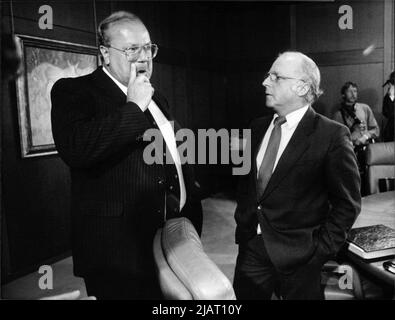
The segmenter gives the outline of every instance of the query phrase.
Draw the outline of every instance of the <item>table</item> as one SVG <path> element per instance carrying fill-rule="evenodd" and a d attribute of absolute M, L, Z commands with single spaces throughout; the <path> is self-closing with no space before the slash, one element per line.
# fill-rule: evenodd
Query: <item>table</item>
<path fill-rule="evenodd" d="M 378 224 L 382 224 L 395 229 L 395 191 L 390 191 L 388 192 L 378 193 L 362 198 L 362 203 L 361 212 L 354 224 L 353 228 Z M 349 251 L 348 251 L 346 255 L 356 266 L 368 272 L 372 275 L 382 280 L 391 285 L 395 285 L 395 275 L 385 270 L 382 265 L 384 261 L 390 260 L 395 257 L 391 256 L 372 260 L 365 260 Z"/>

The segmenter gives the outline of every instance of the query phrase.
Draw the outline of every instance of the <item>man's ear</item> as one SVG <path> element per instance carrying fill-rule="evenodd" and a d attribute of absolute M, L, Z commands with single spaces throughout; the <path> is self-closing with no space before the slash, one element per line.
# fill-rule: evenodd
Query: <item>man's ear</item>
<path fill-rule="evenodd" d="M 297 83 L 299 84 L 294 84 L 292 87 L 292 89 L 296 94 L 300 96 L 304 96 L 308 93 L 309 89 L 309 85 L 306 83 Z"/>
<path fill-rule="evenodd" d="M 100 51 L 102 55 L 103 59 L 105 65 L 109 65 L 110 64 L 109 53 L 108 48 L 104 46 L 100 46 Z"/>

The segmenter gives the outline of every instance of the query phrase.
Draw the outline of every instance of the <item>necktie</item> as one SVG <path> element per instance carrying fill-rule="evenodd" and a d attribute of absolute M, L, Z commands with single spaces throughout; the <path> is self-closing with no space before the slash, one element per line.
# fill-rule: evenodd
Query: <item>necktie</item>
<path fill-rule="evenodd" d="M 258 198 L 259 200 L 262 196 L 269 181 L 272 174 L 280 143 L 281 139 L 281 125 L 286 122 L 286 118 L 278 116 L 274 121 L 274 127 L 271 133 L 268 144 L 259 171 L 257 182 L 257 190 Z"/>

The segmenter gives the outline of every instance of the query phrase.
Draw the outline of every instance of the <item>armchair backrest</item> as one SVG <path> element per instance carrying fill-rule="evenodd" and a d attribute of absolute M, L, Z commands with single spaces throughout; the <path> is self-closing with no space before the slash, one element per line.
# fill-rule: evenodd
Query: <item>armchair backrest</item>
<path fill-rule="evenodd" d="M 171 219 L 166 222 L 163 228 L 158 231 L 155 237 L 153 247 L 158 276 L 163 295 L 166 299 L 181 300 L 232 300 L 236 299 L 232 285 L 229 280 L 218 267 L 207 255 L 204 251 L 199 237 L 191 222 L 185 217 L 175 219 Z"/>
<path fill-rule="evenodd" d="M 367 178 L 368 190 L 370 194 L 377 193 L 379 192 L 378 182 L 380 178 L 395 178 L 395 142 L 379 142 L 377 143 L 367 145 L 366 155 L 367 173 Z"/>

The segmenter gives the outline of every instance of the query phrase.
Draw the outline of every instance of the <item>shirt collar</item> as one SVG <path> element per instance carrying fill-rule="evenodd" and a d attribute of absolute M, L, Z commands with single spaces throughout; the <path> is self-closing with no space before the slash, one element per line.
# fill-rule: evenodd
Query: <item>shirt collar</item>
<path fill-rule="evenodd" d="M 102 68 L 103 70 L 113 81 L 122 91 L 126 96 L 127 94 L 127 87 L 121 83 L 111 75 L 109 71 L 104 67 Z"/>
<path fill-rule="evenodd" d="M 307 111 L 309 107 L 309 105 L 307 105 L 305 106 L 300 108 L 286 115 L 285 117 L 287 121 L 284 125 L 287 125 L 289 129 L 291 129 L 298 125 L 298 124 L 301 120 Z M 273 120 L 278 117 L 278 114 L 275 114 L 273 118 Z"/>

